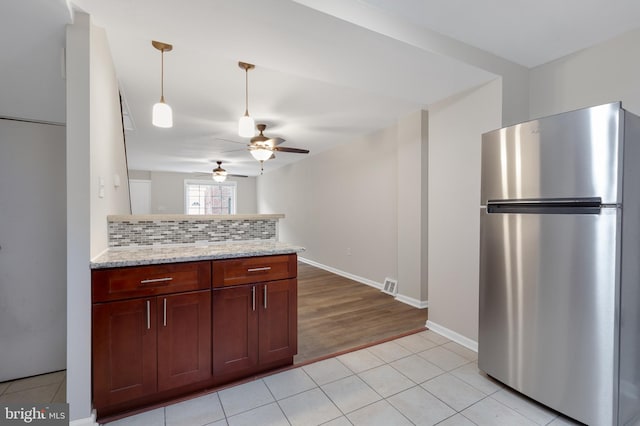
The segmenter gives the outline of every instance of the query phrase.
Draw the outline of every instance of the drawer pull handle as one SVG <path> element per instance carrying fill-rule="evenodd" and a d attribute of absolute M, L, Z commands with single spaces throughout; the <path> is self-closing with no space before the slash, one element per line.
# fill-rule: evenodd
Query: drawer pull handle
<path fill-rule="evenodd" d="M 251 268 L 247 269 L 247 272 L 255 272 L 264 271 L 268 271 L 272 268 L 269 266 L 265 267 L 263 267 Z"/>
<path fill-rule="evenodd" d="M 174 279 L 171 277 L 167 277 L 165 278 L 149 279 L 141 280 L 140 283 L 142 285 L 154 283 L 166 282 L 171 281 Z"/>
<path fill-rule="evenodd" d="M 146 313 L 147 327 L 148 331 L 151 327 L 150 326 L 150 302 L 148 299 L 146 302 Z"/>

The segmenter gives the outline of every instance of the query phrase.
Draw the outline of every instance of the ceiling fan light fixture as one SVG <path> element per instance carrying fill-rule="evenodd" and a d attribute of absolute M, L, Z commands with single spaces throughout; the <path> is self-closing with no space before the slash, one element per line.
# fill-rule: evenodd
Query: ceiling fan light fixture
<path fill-rule="evenodd" d="M 164 79 L 164 52 L 171 51 L 173 47 L 173 45 L 153 40 L 152 43 L 153 47 L 157 49 L 161 52 L 161 94 L 160 101 L 153 106 L 152 115 L 152 124 L 157 127 L 166 128 L 171 128 L 173 125 L 173 116 L 171 107 L 165 102 L 163 93 Z"/>
<path fill-rule="evenodd" d="M 250 147 L 250 152 L 254 159 L 261 162 L 267 161 L 273 155 L 273 151 L 267 147 L 259 146 L 251 148 Z"/>
<path fill-rule="evenodd" d="M 255 136 L 255 122 L 253 118 L 249 115 L 248 108 L 248 71 L 256 67 L 255 65 L 243 62 L 238 62 L 239 67 L 245 70 L 245 114 L 239 120 L 238 130 L 239 136 L 244 137 L 251 137 Z"/>
<path fill-rule="evenodd" d="M 217 161 L 218 167 L 214 169 L 213 170 L 212 179 L 217 182 L 223 182 L 227 179 L 227 174 L 226 170 L 221 167 L 222 162 L 221 161 Z"/>
<path fill-rule="evenodd" d="M 214 172 L 212 177 L 214 181 L 220 183 L 225 181 L 227 176 L 226 177 L 226 173 L 222 174 L 220 174 L 216 172 Z"/>

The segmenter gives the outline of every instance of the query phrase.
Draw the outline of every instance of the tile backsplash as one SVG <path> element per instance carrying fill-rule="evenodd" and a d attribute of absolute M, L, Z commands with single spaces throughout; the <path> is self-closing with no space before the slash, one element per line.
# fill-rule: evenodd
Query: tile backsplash
<path fill-rule="evenodd" d="M 163 217 L 141 216 L 137 218 L 133 215 L 125 218 L 121 216 L 116 217 L 108 216 L 108 225 L 109 247 L 145 246 L 171 244 L 212 243 L 230 241 L 257 240 L 266 240 L 277 241 L 277 228 L 278 216 L 274 215 L 233 217 L 235 216 L 211 216 L 205 217 L 181 215 L 174 217 Z"/>

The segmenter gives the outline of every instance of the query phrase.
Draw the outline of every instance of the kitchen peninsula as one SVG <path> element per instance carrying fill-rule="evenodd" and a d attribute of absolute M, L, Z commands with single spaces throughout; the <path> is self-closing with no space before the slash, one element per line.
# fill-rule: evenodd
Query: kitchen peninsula
<path fill-rule="evenodd" d="M 297 254 L 304 248 L 277 241 L 277 222 L 284 215 L 237 215 L 221 216 L 152 215 L 148 216 L 112 216 L 108 218 L 110 248 L 92 261 L 92 311 L 93 403 L 99 417 L 125 412 L 201 392 L 219 385 L 292 363 L 297 350 Z"/>

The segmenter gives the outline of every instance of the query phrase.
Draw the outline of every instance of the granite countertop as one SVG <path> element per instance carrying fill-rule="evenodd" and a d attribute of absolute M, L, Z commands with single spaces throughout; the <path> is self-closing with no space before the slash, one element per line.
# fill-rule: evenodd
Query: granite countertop
<path fill-rule="evenodd" d="M 239 242 L 213 243 L 209 244 L 189 244 L 154 246 L 146 246 L 111 248 L 92 260 L 90 264 L 91 269 L 96 269 L 169 263 L 232 258 L 282 254 L 298 253 L 304 251 L 303 247 L 281 242 L 271 241 L 243 241 Z"/>
<path fill-rule="evenodd" d="M 108 222 L 129 222 L 152 221 L 185 221 L 192 222 L 213 221 L 236 220 L 273 220 L 285 218 L 284 214 L 244 214 L 222 215 L 199 215 L 177 214 L 150 214 L 148 215 L 111 215 L 107 216 Z"/>

